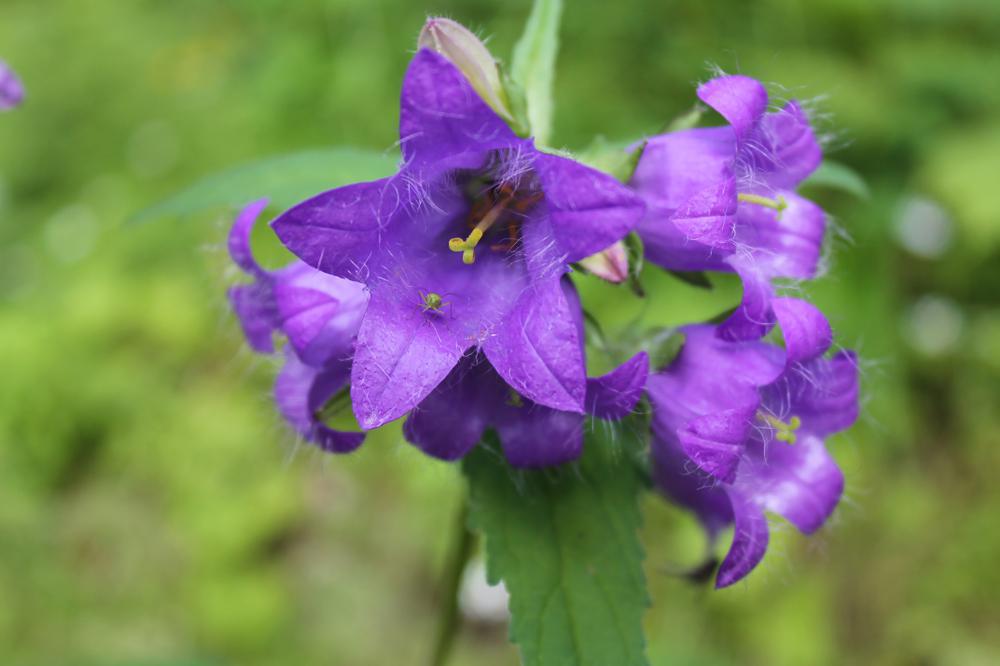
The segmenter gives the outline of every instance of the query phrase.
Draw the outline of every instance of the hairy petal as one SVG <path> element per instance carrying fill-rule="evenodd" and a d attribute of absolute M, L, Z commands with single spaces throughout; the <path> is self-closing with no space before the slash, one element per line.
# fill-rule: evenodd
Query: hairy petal
<path fill-rule="evenodd" d="M 492 365 L 506 382 L 519 393 L 538 403 L 555 409 L 579 413 L 584 412 L 585 374 L 582 345 L 576 321 L 579 315 L 574 313 L 557 278 L 528 285 L 509 314 L 495 326 L 492 334 L 483 342 L 482 347 Z"/>
<path fill-rule="evenodd" d="M 677 434 L 682 450 L 702 471 L 722 481 L 732 482 L 736 475 L 736 471 L 746 443 L 753 418 L 759 403 L 755 400 L 743 406 L 718 411 L 696 417 L 687 423 Z"/>
<path fill-rule="evenodd" d="M 736 228 L 736 243 L 750 253 L 756 266 L 764 273 L 772 277 L 784 277 L 796 279 L 809 279 L 815 277 L 820 257 L 826 225 L 826 214 L 818 205 L 790 191 L 765 192 L 764 196 L 775 194 L 785 200 L 787 207 L 780 214 L 773 209 L 751 203 L 739 204 Z"/>
<path fill-rule="evenodd" d="M 784 337 L 786 350 L 786 364 L 790 366 L 794 364 L 803 362 L 823 354 L 832 344 L 832 330 L 826 318 L 819 309 L 806 301 L 797 298 L 781 297 L 772 299 L 772 306 Z"/>
<path fill-rule="evenodd" d="M 719 326 L 718 333 L 721 338 L 731 341 L 754 340 L 764 337 L 773 327 L 776 320 L 771 304 L 774 296 L 774 290 L 769 279 L 763 274 L 759 265 L 751 258 L 740 256 L 734 256 L 728 261 L 740 277 L 743 285 L 743 293 L 741 302 L 734 312 Z"/>
<path fill-rule="evenodd" d="M 536 173 L 542 185 L 554 235 L 569 262 L 578 261 L 600 251 L 627 235 L 639 221 L 646 209 L 641 198 L 611 176 L 570 159 L 540 152 L 535 162 Z"/>
<path fill-rule="evenodd" d="M 270 354 L 274 352 L 273 332 L 277 326 L 277 318 L 271 286 L 265 277 L 263 281 L 231 287 L 227 293 L 228 299 L 239 320 L 246 339 L 251 348 L 260 353 Z"/>
<path fill-rule="evenodd" d="M 506 405 L 504 411 L 494 424 L 501 441 L 505 455 L 514 467 L 541 467 L 561 464 L 576 459 L 582 453 L 585 418 L 579 413 L 556 410 L 526 401 L 521 407 Z"/>
<path fill-rule="evenodd" d="M 729 586 L 744 578 L 763 558 L 769 541 L 769 527 L 764 513 L 755 503 L 738 492 L 731 490 L 728 493 L 730 499 L 735 526 L 732 544 L 717 574 L 716 585 L 717 589 Z"/>
<path fill-rule="evenodd" d="M 757 145 L 757 150 L 748 151 L 747 158 L 755 174 L 759 175 L 770 187 L 778 189 L 793 189 L 818 167 L 822 159 L 822 151 L 807 117 L 799 102 L 792 100 L 778 111 L 764 115 L 754 132 L 752 141 Z"/>
<path fill-rule="evenodd" d="M 282 214 L 272 222 L 272 226 L 281 241 L 304 262 L 321 271 L 352 280 L 367 283 L 371 276 L 377 273 L 382 260 L 383 233 L 405 202 L 393 177 L 375 181 L 352 184 L 322 193 L 299 204 Z"/>
<path fill-rule="evenodd" d="M 452 163 L 455 156 L 481 156 L 488 151 L 512 147 L 523 142 L 478 94 L 460 70 L 443 56 L 425 47 L 414 56 L 406 72 L 402 88 L 400 118 L 400 139 L 405 168 L 429 175 L 428 168 L 437 173 L 434 163 L 444 159 Z"/>
<path fill-rule="evenodd" d="M 732 507 L 724 486 L 716 479 L 704 473 L 681 451 L 680 447 L 658 436 L 654 433 L 654 438 L 651 446 L 653 462 L 653 471 L 655 483 L 659 491 L 678 504 L 693 512 L 702 524 L 708 536 L 710 542 L 714 542 L 719 535 L 733 520 Z"/>
<path fill-rule="evenodd" d="M 250 241 L 251 232 L 259 214 L 265 209 L 268 203 L 268 199 L 261 199 L 247 205 L 239 212 L 227 238 L 227 248 L 233 262 L 248 274 L 258 277 L 266 274 L 253 257 Z"/>
<path fill-rule="evenodd" d="M 764 400 L 771 410 L 782 415 L 786 414 L 800 416 L 803 431 L 822 437 L 845 430 L 857 420 L 859 409 L 859 375 L 858 360 L 854 352 L 845 350 L 837 353 L 830 359 L 817 358 L 793 367 L 784 375 L 783 380 L 766 388 Z"/>
<path fill-rule="evenodd" d="M 612 371 L 600 377 L 587 379 L 586 406 L 588 413 L 595 417 L 607 420 L 621 419 L 632 412 L 642 395 L 649 373 L 649 358 L 645 352 L 640 352 Z"/>
<path fill-rule="evenodd" d="M 764 115 L 768 104 L 768 96 L 765 88 L 757 80 L 741 75 L 728 75 L 715 78 L 699 86 L 697 92 L 699 98 L 723 116 L 733 128 L 738 142 L 742 142 Z"/>
<path fill-rule="evenodd" d="M 470 344 L 469 340 L 456 333 L 448 324 L 448 319 L 433 312 L 423 312 L 419 303 L 403 300 L 390 284 L 384 284 L 373 291 L 358 334 L 352 373 L 351 395 L 355 413 L 363 429 L 370 430 L 402 416 L 426 397 L 448 374 Z"/>

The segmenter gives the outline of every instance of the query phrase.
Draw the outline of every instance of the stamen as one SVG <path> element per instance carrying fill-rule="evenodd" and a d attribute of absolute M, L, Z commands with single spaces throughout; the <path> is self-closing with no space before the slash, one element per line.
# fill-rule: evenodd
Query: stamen
<path fill-rule="evenodd" d="M 775 429 L 775 440 L 782 441 L 794 445 L 797 440 L 797 436 L 795 432 L 801 425 L 801 419 L 797 416 L 792 416 L 788 422 L 783 421 L 772 415 L 758 412 L 758 417 L 769 425 Z"/>
<path fill-rule="evenodd" d="M 737 196 L 738 201 L 743 202 L 750 203 L 773 209 L 777 211 L 779 215 L 786 209 L 788 205 L 787 201 L 783 196 L 779 195 L 776 199 L 754 194 L 744 193 L 739 193 Z"/>

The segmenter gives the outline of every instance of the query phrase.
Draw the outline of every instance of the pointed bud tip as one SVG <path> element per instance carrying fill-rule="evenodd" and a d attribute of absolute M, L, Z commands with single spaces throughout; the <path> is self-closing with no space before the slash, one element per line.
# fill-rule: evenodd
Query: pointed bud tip
<path fill-rule="evenodd" d="M 609 282 L 616 283 L 621 283 L 628 279 L 629 273 L 629 267 L 627 251 L 622 240 L 609 247 L 580 261 L 580 265 L 591 273 Z"/>

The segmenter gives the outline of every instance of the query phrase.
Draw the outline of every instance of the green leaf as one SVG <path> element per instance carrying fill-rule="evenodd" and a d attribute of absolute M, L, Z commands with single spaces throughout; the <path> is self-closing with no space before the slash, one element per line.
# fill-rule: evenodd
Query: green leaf
<path fill-rule="evenodd" d="M 596 136 L 588 147 L 575 156 L 578 161 L 613 176 L 621 182 L 626 183 L 632 178 L 647 144 L 645 140 L 640 139 L 627 142 L 612 142 L 601 136 Z"/>
<path fill-rule="evenodd" d="M 643 553 L 636 533 L 641 522 L 637 498 L 643 484 L 637 459 L 642 442 L 633 433 L 644 431 L 632 420 L 611 427 L 605 424 L 588 428 L 584 455 L 577 463 L 544 470 L 523 471 L 509 467 L 492 437 L 466 457 L 462 465 L 470 485 L 470 523 L 485 535 L 488 579 L 494 583 L 503 580 L 510 595 L 510 639 L 520 647 L 524 666 L 646 666 L 641 618 L 648 601 L 642 565 Z"/>
<path fill-rule="evenodd" d="M 628 257 L 629 275 L 628 285 L 635 295 L 641 298 L 645 298 L 645 291 L 641 283 L 641 274 L 644 264 L 644 244 L 639 234 L 633 231 L 628 234 L 624 240 Z"/>
<path fill-rule="evenodd" d="M 523 34 L 514 49 L 511 67 L 511 79 L 524 91 L 529 127 L 538 144 L 546 145 L 550 136 L 553 112 L 553 83 L 555 62 L 558 44 L 558 29 L 562 8 L 562 0 L 535 0 Z"/>
<path fill-rule="evenodd" d="M 206 177 L 178 193 L 135 214 L 130 221 L 141 222 L 164 217 L 183 216 L 221 206 L 240 206 L 266 196 L 276 208 L 286 208 L 323 191 L 354 182 L 373 180 L 393 173 L 398 159 L 397 155 L 352 148 L 334 148 L 313 150 L 273 157 L 233 167 Z"/>
<path fill-rule="evenodd" d="M 863 177 L 851 168 L 841 163 L 825 159 L 816 170 L 802 183 L 803 188 L 812 186 L 828 188 L 843 191 L 862 199 L 868 198 L 870 194 L 869 189 Z"/>
<path fill-rule="evenodd" d="M 665 126 L 663 133 L 669 133 L 687 130 L 696 127 L 700 121 L 706 108 L 699 104 L 688 111 L 676 117 Z"/>

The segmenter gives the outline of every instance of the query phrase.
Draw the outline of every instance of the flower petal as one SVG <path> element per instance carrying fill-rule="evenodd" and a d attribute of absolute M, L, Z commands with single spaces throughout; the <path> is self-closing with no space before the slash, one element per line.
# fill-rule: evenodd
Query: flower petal
<path fill-rule="evenodd" d="M 772 299 L 771 304 L 783 334 L 786 351 L 786 365 L 790 366 L 822 355 L 831 345 L 833 336 L 829 322 L 819 309 L 806 301 L 796 298 L 780 297 Z"/>
<path fill-rule="evenodd" d="M 751 203 L 739 204 L 736 226 L 736 243 L 747 250 L 760 270 L 769 276 L 799 279 L 809 279 L 815 277 L 820 256 L 826 225 L 826 214 L 818 205 L 790 191 L 784 191 L 776 194 L 785 200 L 787 207 L 779 213 L 774 209 Z M 766 192 L 765 197 L 776 193 Z"/>
<path fill-rule="evenodd" d="M 805 437 L 793 445 L 775 441 L 756 443 L 750 458 L 741 468 L 736 485 L 742 493 L 767 510 L 783 516 L 804 533 L 809 534 L 821 527 L 837 505 L 844 486 L 844 476 L 818 437 Z"/>
<path fill-rule="evenodd" d="M 477 359 L 472 354 L 461 360 L 446 378 L 409 414 L 403 429 L 406 439 L 430 455 L 445 460 L 455 460 L 461 458 L 479 442 L 485 429 L 489 425 L 498 406 L 503 404 L 505 387 L 484 359 Z"/>
<path fill-rule="evenodd" d="M 611 176 L 570 159 L 540 152 L 535 161 L 535 169 L 542 186 L 555 239 L 570 262 L 578 261 L 602 250 L 628 234 L 637 224 L 646 209 L 641 198 Z"/>
<path fill-rule="evenodd" d="M 754 502 L 731 489 L 729 493 L 735 525 L 732 545 L 720 567 L 716 580 L 716 589 L 730 586 L 743 578 L 763 559 L 769 540 L 769 527 L 764 513 Z"/>
<path fill-rule="evenodd" d="M 629 184 L 649 205 L 664 209 L 670 214 L 696 194 L 733 178 L 733 164 L 737 151 L 734 133 L 730 127 L 700 128 L 656 136 L 648 140 Z"/>
<path fill-rule="evenodd" d="M 231 287 L 227 293 L 228 299 L 239 320 L 247 342 L 257 352 L 269 354 L 275 351 L 272 333 L 277 326 L 275 308 L 271 286 L 266 280 L 250 284 Z"/>
<path fill-rule="evenodd" d="M 774 296 L 774 290 L 769 279 L 763 273 L 760 266 L 751 257 L 741 256 L 734 256 L 729 259 L 729 263 L 740 277 L 743 285 L 743 293 L 741 302 L 734 311 L 718 328 L 718 333 L 721 338 L 731 341 L 754 340 L 764 337 L 773 327 L 776 320 L 771 304 Z"/>
<path fill-rule="evenodd" d="M 582 453 L 584 432 L 584 417 L 579 413 L 557 410 L 526 401 L 519 408 L 507 404 L 495 424 L 506 458 L 514 467 L 539 467 L 556 465 L 575 460 Z"/>
<path fill-rule="evenodd" d="M 741 75 L 728 75 L 715 78 L 698 87 L 697 94 L 699 98 L 723 116 L 732 127 L 740 144 L 765 113 L 768 103 L 768 95 L 766 89 L 757 80 Z"/>
<path fill-rule="evenodd" d="M 732 482 L 736 475 L 737 470 L 758 404 L 755 400 L 747 404 L 734 408 L 716 411 L 691 419 L 677 434 L 682 450 L 702 471 L 724 482 Z"/>
<path fill-rule="evenodd" d="M 483 156 L 486 152 L 515 146 L 522 142 L 478 94 L 462 73 L 445 57 L 425 47 L 415 55 L 406 72 L 402 88 L 400 116 L 400 139 L 404 163 L 407 169 L 423 172 L 425 167 L 444 159 L 464 154 Z"/>
<path fill-rule="evenodd" d="M 851 351 L 841 351 L 829 359 L 818 358 L 794 367 L 786 373 L 782 381 L 767 387 L 764 400 L 771 410 L 784 416 L 783 412 L 800 417 L 803 431 L 819 436 L 825 436 L 847 429 L 856 421 L 859 411 L 859 373 L 857 356 Z"/>
<path fill-rule="evenodd" d="M 388 178 L 379 180 L 354 184 L 324 192 L 299 204 L 282 214 L 272 222 L 272 226 L 281 241 L 303 261 L 320 271 L 359 282 L 367 282 L 371 276 L 378 273 L 383 257 L 381 249 L 385 229 L 407 201 L 399 190 L 396 178 Z"/>
<path fill-rule="evenodd" d="M 0 60 L 0 110 L 7 110 L 19 105 L 24 100 L 24 90 L 23 85 L 18 77 L 14 72 L 4 61 Z"/>
<path fill-rule="evenodd" d="M 600 377 L 587 379 L 586 406 L 588 413 L 595 417 L 607 420 L 621 419 L 631 413 L 641 397 L 649 372 L 649 358 L 645 352 L 640 352 L 612 371 Z"/>
<path fill-rule="evenodd" d="M 385 283 L 373 291 L 358 334 L 352 373 L 351 395 L 355 413 L 362 428 L 369 431 L 403 415 L 419 403 L 448 375 L 471 342 L 449 326 L 446 317 L 434 312 L 423 312 L 420 303 L 405 299 L 408 294 L 398 292 L 393 284 Z"/>
<path fill-rule="evenodd" d="M 692 511 L 703 525 L 710 542 L 714 542 L 722 530 L 732 523 L 733 519 L 731 503 L 725 489 L 718 480 L 704 473 L 680 450 L 679 446 L 659 437 L 654 431 L 654 438 L 651 446 L 654 478 L 657 488 L 664 494 L 678 504 Z"/>
<path fill-rule="evenodd" d="M 339 431 L 328 427 L 316 417 L 316 413 L 332 397 L 346 386 L 351 367 L 346 363 L 335 364 L 323 371 L 301 363 L 294 354 L 289 352 L 286 356 L 286 362 L 276 381 L 275 396 L 279 411 L 286 420 L 302 437 L 328 452 L 343 453 L 355 450 L 364 440 L 364 433 Z"/>
<path fill-rule="evenodd" d="M 579 315 L 574 314 L 557 278 L 529 284 L 508 315 L 497 324 L 492 333 L 481 345 L 494 368 L 513 389 L 537 403 L 560 410 L 583 413 L 586 388 L 582 344 L 576 323 Z"/>
<path fill-rule="evenodd" d="M 754 173 L 771 187 L 778 189 L 793 189 L 819 166 L 822 159 L 822 150 L 815 136 L 808 118 L 799 103 L 793 100 L 777 111 L 765 114 L 753 135 L 755 149 L 747 155 Z"/>
<path fill-rule="evenodd" d="M 260 199 L 245 206 L 239 213 L 230 231 L 227 241 L 228 251 L 232 260 L 246 273 L 258 277 L 266 274 L 253 257 L 250 241 L 251 232 L 258 216 L 267 207 L 268 199 Z"/>
<path fill-rule="evenodd" d="M 728 252 L 732 250 L 734 238 L 736 234 L 735 228 L 737 205 L 735 182 L 731 179 L 726 179 L 695 193 L 677 209 L 671 217 L 673 223 L 684 237 L 686 243 L 698 243 L 709 247 L 714 252 Z"/>

